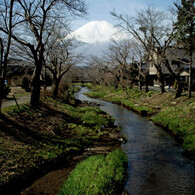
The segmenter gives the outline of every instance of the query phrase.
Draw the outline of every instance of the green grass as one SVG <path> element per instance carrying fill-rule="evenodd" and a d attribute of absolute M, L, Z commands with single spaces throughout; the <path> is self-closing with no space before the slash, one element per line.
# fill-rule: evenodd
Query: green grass
<path fill-rule="evenodd" d="M 187 116 L 189 114 L 188 107 L 183 104 L 183 106 L 178 106 L 172 107 L 162 111 L 153 117 L 152 116 L 152 120 L 156 123 L 159 123 L 166 127 L 167 127 L 176 135 L 180 137 L 183 141 L 183 148 L 188 151 L 195 151 L 195 118 L 192 118 L 193 114 L 192 116 Z M 193 111 L 195 112 L 195 108 Z"/>
<path fill-rule="evenodd" d="M 16 94 L 15 97 L 18 98 L 25 96 L 30 95 L 30 92 L 24 92 L 22 93 Z"/>
<path fill-rule="evenodd" d="M 29 104 L 21 104 L 18 109 L 17 105 L 10 106 L 3 108 L 2 107 L 2 112 L 5 113 L 6 113 L 13 116 L 14 115 L 21 114 L 23 112 L 30 112 L 32 109 Z"/>
<path fill-rule="evenodd" d="M 84 148 L 87 147 L 100 137 L 101 135 L 105 133 L 102 126 L 107 126 L 111 121 L 110 117 L 103 112 L 99 108 L 91 107 L 75 107 L 53 99 L 49 97 L 39 109 L 36 109 L 27 104 L 21 105 L 19 109 L 15 106 L 3 108 L 3 112 L 6 117 L 20 126 L 14 126 L 12 123 L 8 124 L 4 121 L 0 119 L 0 170 L 1 174 L 0 179 L 0 186 L 9 181 L 13 176 L 20 175 L 34 167 L 38 167 L 46 162 L 54 160 L 59 156 L 66 156 L 67 152 L 72 151 L 80 151 Z M 2 128 L 5 123 L 5 129 Z M 46 103 L 47 107 L 43 107 Z M 50 110 L 46 108 L 50 106 Z"/>
<path fill-rule="evenodd" d="M 50 143 L 39 142 L 36 140 L 30 140 L 34 142 L 35 143 L 31 144 L 29 138 L 25 138 L 29 140 L 29 144 L 25 144 L 25 142 L 21 141 L 16 138 L 9 136 L 5 133 L 1 131 L 0 132 L 0 161 L 1 165 L 0 172 L 1 170 L 0 182 L 0 186 L 8 181 L 14 176 L 20 175 L 34 167 L 36 167 L 45 162 L 43 161 L 50 161 L 56 158 L 58 155 L 63 154 L 65 150 L 67 145 L 66 144 L 62 145 L 62 143 L 59 139 L 59 145 Z"/>
<path fill-rule="evenodd" d="M 99 129 L 103 126 L 107 126 L 109 124 L 109 120 L 110 120 L 108 115 L 106 115 L 103 111 L 96 107 L 92 107 L 88 106 L 84 107 L 75 107 L 68 104 L 61 104 L 57 101 L 53 99 L 50 98 L 49 100 L 52 101 L 53 104 L 63 111 L 67 113 L 72 117 L 82 121 L 82 123 L 89 126 L 93 126 L 94 128 L 98 130 Z"/>
<path fill-rule="evenodd" d="M 127 158 L 125 154 L 120 150 L 115 150 L 104 157 L 104 155 L 97 155 L 89 157 L 85 160 L 78 164 L 72 172 L 69 177 L 65 182 L 58 194 L 59 195 L 89 195 L 110 194 L 114 195 L 119 193 L 123 187 L 124 183 L 126 179 L 127 172 L 126 168 L 127 164 Z"/>
<path fill-rule="evenodd" d="M 94 88 L 90 87 L 95 91 L 84 93 L 90 97 L 95 98 L 99 98 L 108 101 L 113 102 L 111 103 L 121 104 L 140 113 L 143 111 L 145 111 L 151 114 L 153 111 L 152 109 L 146 106 L 143 106 L 135 105 L 136 100 L 144 96 L 145 97 L 149 96 L 149 97 L 154 93 L 152 92 L 145 93 L 137 89 L 115 89 L 114 87 L 110 87 L 98 85 L 99 86 L 92 87 Z"/>

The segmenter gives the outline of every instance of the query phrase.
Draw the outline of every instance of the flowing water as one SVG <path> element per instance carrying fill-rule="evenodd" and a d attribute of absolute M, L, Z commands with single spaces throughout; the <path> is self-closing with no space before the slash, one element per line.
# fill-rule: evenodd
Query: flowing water
<path fill-rule="evenodd" d="M 87 97 L 83 93 L 87 92 L 88 88 L 82 88 L 79 92 L 75 94 L 76 98 L 81 100 L 101 103 L 100 104 L 100 108 L 116 119 L 115 123 L 122 127 L 122 134 L 125 134 L 127 138 L 127 143 L 122 145 L 123 149 L 126 153 L 128 158 L 128 179 L 125 185 L 125 190 L 131 195 L 135 195 L 139 194 L 144 195 L 183 195 L 183 194 L 190 195 L 195 194 L 195 160 L 186 157 L 182 154 L 183 150 L 181 146 L 177 142 L 170 134 L 146 119 L 120 106 L 104 101 L 102 101 Z"/>

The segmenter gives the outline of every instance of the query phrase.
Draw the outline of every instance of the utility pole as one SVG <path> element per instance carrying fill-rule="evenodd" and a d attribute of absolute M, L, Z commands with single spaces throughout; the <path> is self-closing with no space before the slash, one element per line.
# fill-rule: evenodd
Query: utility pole
<path fill-rule="evenodd" d="M 3 93 L 4 82 L 3 77 L 3 43 L 1 37 L 0 40 L 0 114 L 1 112 L 2 101 Z"/>
<path fill-rule="evenodd" d="M 142 81 L 140 80 L 142 80 L 141 76 L 142 70 L 142 56 L 140 54 L 140 62 L 139 71 L 138 75 L 139 73 L 138 79 L 139 77 L 139 89 L 142 90 Z"/>
<path fill-rule="evenodd" d="M 0 39 L 0 81 L 2 79 L 3 75 L 3 43 L 1 37 Z"/>

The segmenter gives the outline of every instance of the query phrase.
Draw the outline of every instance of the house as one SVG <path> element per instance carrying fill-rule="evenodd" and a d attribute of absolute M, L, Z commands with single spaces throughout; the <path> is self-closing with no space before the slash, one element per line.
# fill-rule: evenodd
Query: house
<path fill-rule="evenodd" d="M 24 78 L 25 77 L 31 78 L 32 73 L 33 75 L 34 68 L 32 66 L 28 65 L 26 65 L 26 63 L 20 60 L 16 60 L 11 59 L 13 60 L 9 60 L 7 68 L 7 74 L 6 78 L 7 82 L 10 86 L 21 86 Z"/>
<path fill-rule="evenodd" d="M 171 46 L 167 48 L 165 53 L 166 57 L 168 60 L 171 67 L 174 72 L 181 77 L 181 80 L 188 82 L 189 76 L 189 57 L 183 49 L 177 47 Z M 164 76 L 166 84 L 168 85 L 172 85 L 174 82 L 173 78 L 172 78 L 168 69 L 164 66 L 162 66 L 162 72 Z M 153 77 L 155 79 L 154 83 L 157 84 L 157 71 L 154 65 L 151 62 L 149 69 L 149 75 Z M 192 88 L 195 89 L 195 56 L 193 53 L 192 66 Z M 154 54 L 154 60 L 158 58 L 155 55 Z"/>

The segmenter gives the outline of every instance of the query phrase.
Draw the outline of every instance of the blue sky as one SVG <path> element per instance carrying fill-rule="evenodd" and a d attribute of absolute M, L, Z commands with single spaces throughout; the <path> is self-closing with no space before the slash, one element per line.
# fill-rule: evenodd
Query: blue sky
<path fill-rule="evenodd" d="M 74 30 L 80 27 L 90 21 L 97 20 L 104 20 L 112 24 L 116 24 L 114 19 L 110 14 L 109 12 L 114 10 L 118 13 L 123 14 L 127 14 L 132 15 L 136 13 L 136 10 L 143 9 L 148 5 L 151 5 L 159 9 L 163 10 L 167 10 L 170 6 L 173 7 L 175 6 L 172 4 L 178 0 L 85 0 L 86 3 L 88 8 L 88 13 L 89 13 L 86 19 L 80 19 L 73 22 L 73 30 Z"/>

